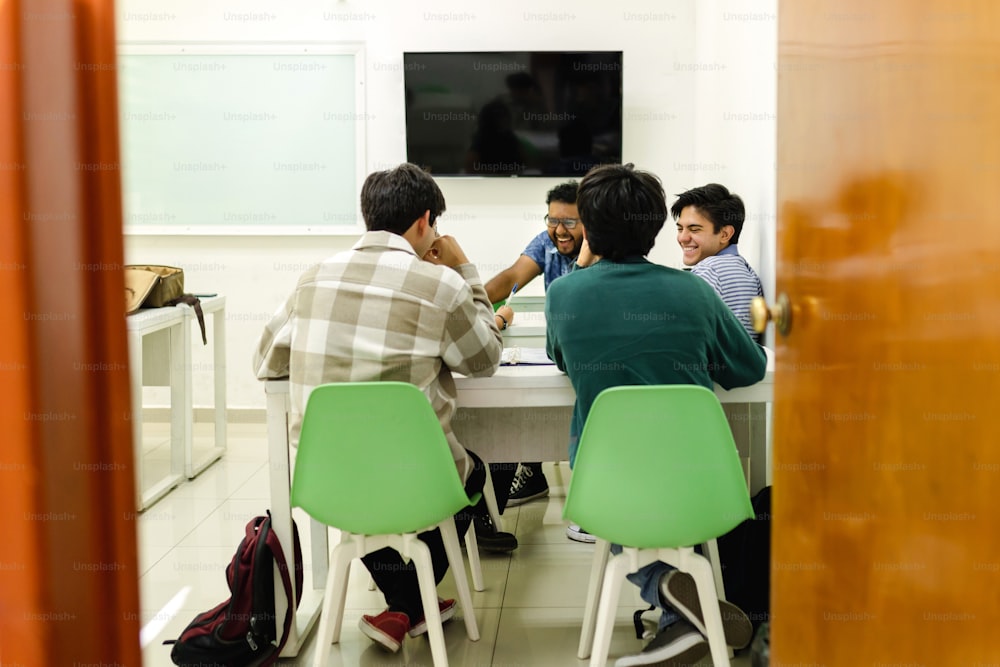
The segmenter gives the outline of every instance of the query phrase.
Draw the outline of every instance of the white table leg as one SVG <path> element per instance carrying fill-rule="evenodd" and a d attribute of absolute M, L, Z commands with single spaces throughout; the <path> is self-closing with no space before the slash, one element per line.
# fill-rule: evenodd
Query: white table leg
<path fill-rule="evenodd" d="M 225 305 L 215 311 L 213 317 L 213 347 L 215 426 L 216 451 L 218 451 L 218 459 L 224 453 L 227 447 L 227 382 L 226 378 L 227 366 L 226 341 Z"/>
<path fill-rule="evenodd" d="M 178 325 L 169 328 L 170 348 L 171 437 L 170 453 L 171 457 L 171 476 L 184 474 L 185 469 L 186 451 L 193 439 L 192 378 L 191 365 L 190 329 L 184 316 Z"/>
<path fill-rule="evenodd" d="M 267 418 L 272 526 L 290 563 L 294 558 L 290 490 L 291 474 L 287 419 L 288 394 L 267 393 Z M 321 538 L 315 528 L 312 533 L 313 569 L 312 588 L 303 592 L 296 615 L 280 657 L 295 657 L 321 613 L 329 552 L 326 548 L 326 529 L 324 525 Z M 275 582 L 276 618 L 283 618 L 286 608 L 281 581 L 278 577 Z M 316 556 L 322 548 L 322 557 Z"/>
<path fill-rule="evenodd" d="M 191 384 L 191 372 L 188 373 L 189 421 L 192 425 L 191 437 L 185 443 L 185 473 L 188 479 L 192 479 L 222 457 L 227 447 L 227 413 L 225 322 L 225 297 L 211 297 L 202 301 L 203 316 L 212 315 L 212 339 L 213 361 L 215 445 L 197 461 L 194 458 L 193 421 L 194 420 L 193 391 Z M 193 308 L 185 304 L 181 304 L 177 307 L 183 308 L 189 321 L 187 333 L 189 346 L 188 353 L 193 358 L 190 346 L 192 325 L 197 326 L 197 317 Z"/>
<path fill-rule="evenodd" d="M 184 472 L 185 404 L 185 378 L 189 364 L 185 356 L 184 337 L 185 323 L 182 311 L 177 311 L 176 315 L 172 312 L 143 317 L 138 316 L 130 322 L 128 333 L 130 368 L 130 379 L 132 387 L 132 420 L 137 509 L 142 510 L 147 508 L 177 485 L 183 478 Z M 144 458 L 143 435 L 143 389 L 145 376 L 144 337 L 158 332 L 164 332 L 168 341 L 165 353 L 167 358 L 165 383 L 170 386 L 171 402 L 170 472 L 147 488 L 143 472 Z M 159 386 L 165 380 L 158 377 L 153 382 Z"/>
<path fill-rule="evenodd" d="M 142 365 L 143 361 L 142 346 L 142 334 L 135 331 L 129 331 L 128 336 L 131 395 L 131 417 L 133 437 L 134 469 L 136 504 L 137 510 L 143 510 L 146 506 L 144 499 L 143 451 L 142 380 Z"/>

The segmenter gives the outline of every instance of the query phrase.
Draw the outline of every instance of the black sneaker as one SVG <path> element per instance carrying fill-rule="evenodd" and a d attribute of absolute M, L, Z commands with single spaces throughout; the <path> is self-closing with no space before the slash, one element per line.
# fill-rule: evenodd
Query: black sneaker
<path fill-rule="evenodd" d="M 659 667 L 674 667 L 689 666 L 696 663 L 709 652 L 709 646 L 703 635 L 690 623 L 682 619 L 666 627 L 655 636 L 639 654 L 618 659 L 615 663 L 615 667 L 632 667 L 644 665 L 655 665 Z"/>
<path fill-rule="evenodd" d="M 517 506 L 549 495 L 549 487 L 541 467 L 541 463 L 520 463 L 512 483 L 507 503 L 508 507 Z"/>
<path fill-rule="evenodd" d="M 688 620 L 700 633 L 707 635 L 695 581 L 689 573 L 673 570 L 663 575 L 660 580 L 659 589 L 662 600 L 668 603 Z M 742 609 L 727 601 L 722 600 L 718 602 L 726 642 L 728 646 L 737 649 L 743 648 L 749 644 L 753 635 L 752 623 Z"/>
<path fill-rule="evenodd" d="M 498 553 L 508 553 L 514 550 L 519 546 L 516 537 L 510 533 L 498 531 L 488 516 L 482 517 L 476 516 L 473 522 L 479 548 L 484 551 Z"/>

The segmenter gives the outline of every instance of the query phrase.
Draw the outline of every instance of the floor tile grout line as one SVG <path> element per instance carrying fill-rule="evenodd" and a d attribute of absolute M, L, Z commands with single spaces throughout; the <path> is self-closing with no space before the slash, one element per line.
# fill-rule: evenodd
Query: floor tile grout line
<path fill-rule="evenodd" d="M 250 473 L 245 481 L 224 498 L 205 498 L 186 496 L 174 496 L 174 500 L 212 501 L 216 504 L 209 510 L 196 522 L 191 525 L 190 529 L 186 532 L 158 558 L 140 573 L 140 580 L 158 564 L 173 553 L 177 548 L 213 514 L 219 510 L 224 504 L 233 500 L 245 500 L 241 498 L 234 498 L 235 494 L 247 484 L 262 469 L 268 465 L 266 460 Z M 150 506 L 144 509 L 142 514 L 138 515 L 141 522 L 144 513 L 156 507 L 162 501 L 171 497 L 169 493 Z M 232 462 L 224 459 L 220 459 L 204 470 L 202 473 L 212 470 L 217 466 Z M 185 480 L 185 484 L 195 481 L 197 478 Z"/>

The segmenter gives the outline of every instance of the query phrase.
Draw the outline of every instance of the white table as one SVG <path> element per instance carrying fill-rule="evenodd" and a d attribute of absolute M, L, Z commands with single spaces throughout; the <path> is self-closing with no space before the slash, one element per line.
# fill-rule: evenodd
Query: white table
<path fill-rule="evenodd" d="M 566 412 L 565 426 L 559 438 L 548 438 L 542 448 L 533 447 L 526 457 L 508 449 L 497 450 L 496 441 L 476 440 L 474 450 L 484 461 L 561 460 L 566 459 L 568 444 L 568 413 L 575 401 L 575 394 L 567 376 L 553 366 L 504 366 L 492 377 L 479 379 L 455 375 L 459 409 L 558 409 Z M 266 381 L 267 414 L 272 526 L 283 546 L 292 544 L 292 524 L 290 502 L 291 465 L 288 429 L 290 404 L 288 379 Z M 305 590 L 281 657 L 295 656 L 319 615 L 328 568 L 329 551 L 326 526 L 311 521 L 312 590 Z M 717 387 L 715 392 L 723 404 L 750 404 L 762 407 L 773 400 L 773 355 L 769 350 L 766 377 L 754 386 L 727 391 Z M 768 484 L 770 465 L 768 439 L 765 432 L 762 437 L 753 437 L 750 443 L 750 460 L 766 461 L 765 465 L 750 466 L 752 485 L 755 477 Z M 276 600 L 283 600 L 280 578 L 276 578 Z M 276 611 L 278 619 L 284 617 L 285 607 L 279 602 Z M 453 421 L 453 428 L 463 421 Z M 759 432 L 765 431 L 761 422 Z"/>
<path fill-rule="evenodd" d="M 185 449 L 185 413 L 183 408 L 187 403 L 185 376 L 187 372 L 186 313 L 184 309 L 168 307 L 143 309 L 127 317 L 126 324 L 129 349 L 132 408 L 131 417 L 133 429 L 134 457 L 137 509 L 142 510 L 163 496 L 183 480 Z M 145 489 L 143 469 L 143 411 L 142 390 L 144 386 L 170 386 L 171 423 L 170 436 L 170 471 L 166 475 Z"/>
<path fill-rule="evenodd" d="M 193 308 L 185 306 L 143 309 L 125 318 L 129 347 L 132 394 L 132 414 L 136 477 L 137 508 L 145 509 L 180 483 L 185 477 L 192 478 L 222 456 L 226 448 L 226 391 L 225 296 L 201 297 L 202 312 L 206 317 L 212 315 L 212 338 L 214 377 L 215 445 L 200 461 L 194 461 L 193 430 L 192 326 L 197 331 L 196 340 L 201 344 L 196 314 Z M 142 432 L 143 419 L 142 386 L 170 386 L 170 472 L 148 488 L 144 488 Z"/>
<path fill-rule="evenodd" d="M 531 407 L 543 406 L 552 407 L 573 407 L 575 400 L 575 393 L 568 377 L 553 365 L 523 366 L 502 366 L 492 377 L 476 378 L 455 375 L 459 407 L 478 408 Z M 770 403 L 773 395 L 773 358 L 769 352 L 768 369 L 763 380 L 751 386 L 725 390 L 717 386 L 715 392 L 722 403 Z M 281 382 L 285 384 L 287 394 L 287 380 L 267 381 L 277 387 Z M 568 443 L 564 442 L 560 444 L 565 449 Z"/>
<path fill-rule="evenodd" d="M 530 296 L 516 295 L 506 303 L 515 311 L 514 321 L 509 328 L 503 331 L 504 347 L 537 347 L 544 348 L 546 340 L 546 329 L 544 317 L 545 296 Z"/>

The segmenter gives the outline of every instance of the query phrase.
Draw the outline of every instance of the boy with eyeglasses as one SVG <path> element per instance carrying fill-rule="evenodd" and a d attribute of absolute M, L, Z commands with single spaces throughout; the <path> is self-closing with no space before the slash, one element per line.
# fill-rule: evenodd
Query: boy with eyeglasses
<path fill-rule="evenodd" d="M 515 284 L 521 289 L 539 275 L 544 275 L 545 289 L 556 279 L 570 272 L 579 253 L 583 237 L 583 229 L 579 221 L 576 199 L 578 185 L 574 180 L 559 185 L 548 192 L 546 200 L 548 210 L 543 219 L 547 229 L 533 238 L 514 264 L 498 274 L 486 283 L 487 295 L 494 304 L 506 298 Z"/>
<path fill-rule="evenodd" d="M 533 238 L 514 264 L 488 281 L 485 286 L 489 300 L 494 304 L 506 299 L 516 283 L 519 291 L 539 275 L 543 275 L 546 290 L 554 280 L 572 271 L 583 241 L 583 227 L 579 220 L 576 202 L 578 185 L 576 181 L 570 181 L 558 185 L 547 193 L 546 202 L 548 209 L 543 219 L 547 228 Z M 504 505 L 516 506 L 548 495 L 549 489 L 539 462 L 517 464 L 496 464 L 490 467 L 496 488 L 503 489 L 510 483 L 509 495 L 498 492 L 497 497 L 502 510 Z M 512 321 L 512 312 L 506 323 Z"/>

